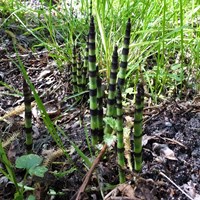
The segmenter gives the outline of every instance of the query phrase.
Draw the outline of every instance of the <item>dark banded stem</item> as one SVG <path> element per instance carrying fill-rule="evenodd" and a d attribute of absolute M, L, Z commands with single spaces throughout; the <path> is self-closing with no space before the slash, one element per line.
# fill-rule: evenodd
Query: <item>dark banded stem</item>
<path fill-rule="evenodd" d="M 89 52 L 88 45 L 89 47 L 89 43 L 88 39 L 89 41 L 88 35 L 86 41 L 85 55 L 83 68 L 82 77 L 82 82 L 83 90 L 86 90 L 87 88 L 88 76 L 87 78 L 88 68 L 88 58 Z"/>
<path fill-rule="evenodd" d="M 115 107 L 116 103 L 116 81 L 118 66 L 118 54 L 117 50 L 118 48 L 119 47 L 115 46 L 112 57 L 112 61 L 111 68 L 109 84 L 108 98 L 107 103 L 106 116 L 109 117 L 115 117 L 116 113 L 115 111 L 116 111 Z M 112 130 L 112 129 L 109 124 L 106 124 L 104 130 L 104 134 L 111 134 Z"/>
<path fill-rule="evenodd" d="M 142 131 L 143 121 L 143 117 L 144 99 L 144 91 L 143 84 L 142 82 L 138 84 L 137 88 L 136 101 L 134 119 L 134 168 L 136 172 L 138 172 L 142 170 L 142 137 L 143 133 Z"/>
<path fill-rule="evenodd" d="M 32 134 L 32 117 L 31 106 L 32 96 L 31 91 L 28 84 L 27 83 L 25 79 L 23 81 L 23 90 L 24 96 L 25 112 L 25 125 L 26 141 L 26 149 L 28 154 L 32 153 L 32 147 L 33 143 Z"/>
<path fill-rule="evenodd" d="M 98 114 L 97 119 L 98 117 L 97 121 L 98 125 L 97 123 L 98 134 L 100 142 L 103 140 L 103 93 L 102 84 L 102 80 L 99 74 L 98 69 L 98 65 L 97 68 L 97 100 Z"/>
<path fill-rule="evenodd" d="M 78 55 L 77 66 L 77 72 L 76 76 L 77 80 L 77 87 L 78 93 L 81 93 L 82 91 L 82 64 L 81 55 L 79 51 Z"/>
<path fill-rule="evenodd" d="M 118 161 L 119 173 L 119 177 L 120 183 L 124 183 L 125 181 L 125 174 L 124 169 L 125 165 L 124 150 L 123 133 L 123 114 L 122 103 L 122 99 L 120 87 L 117 87 L 116 103 L 117 107 L 117 149 Z"/>
<path fill-rule="evenodd" d="M 95 30 L 94 19 L 92 15 L 90 23 L 89 38 L 89 79 L 89 86 L 90 104 L 90 112 L 91 118 L 90 123 L 92 140 L 92 144 L 94 145 L 98 143 L 98 126 L 97 111 L 98 113 L 97 106 L 97 76 L 96 63 L 95 44 Z"/>
<path fill-rule="evenodd" d="M 91 19 L 92 15 L 92 0 L 90 0 L 90 4 L 89 11 L 90 13 L 89 14 Z"/>
<path fill-rule="evenodd" d="M 130 37 L 131 25 L 130 19 L 129 17 L 126 27 L 126 31 L 125 35 L 123 48 L 122 53 L 122 59 L 120 65 L 120 67 L 118 75 L 118 84 L 121 88 L 122 89 L 124 85 L 125 81 L 126 71 L 127 69 L 129 48 L 130 41 Z"/>

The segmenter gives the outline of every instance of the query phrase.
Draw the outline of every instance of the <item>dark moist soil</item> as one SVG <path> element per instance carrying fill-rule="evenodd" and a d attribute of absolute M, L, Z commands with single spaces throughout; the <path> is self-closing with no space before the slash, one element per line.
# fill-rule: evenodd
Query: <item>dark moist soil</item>
<path fill-rule="evenodd" d="M 173 200 L 200 199 L 200 98 L 198 95 L 187 101 L 174 100 L 170 100 L 163 102 L 156 106 L 146 107 L 144 111 L 143 164 L 143 169 L 141 173 L 137 174 L 127 168 L 126 173 L 127 183 L 118 186 L 118 171 L 116 161 L 116 151 L 115 147 L 110 148 L 98 165 L 97 169 L 93 174 L 82 198 L 83 199 L 102 199 L 101 192 L 106 196 L 105 199 L 120 199 Z M 58 130 L 59 135 L 71 160 L 67 159 L 59 149 L 55 142 L 50 135 L 44 125 L 40 113 L 35 105 L 32 110 L 33 114 L 33 132 L 34 144 L 33 148 L 34 152 L 44 158 L 44 164 L 49 169 L 44 178 L 32 177 L 28 177 L 25 185 L 35 188 L 34 195 L 39 199 L 73 199 L 74 194 L 78 191 L 88 170 L 80 157 L 71 145 L 70 141 L 73 141 L 87 156 L 91 157 L 86 140 L 86 135 L 84 127 L 89 131 L 89 114 L 87 102 L 88 101 L 84 100 L 75 104 L 73 99 L 67 99 L 72 95 L 69 76 L 70 74 L 69 67 L 63 63 L 63 71 L 59 71 L 55 62 L 46 53 L 35 55 L 31 55 L 23 56 L 23 62 L 26 67 L 30 78 L 43 102 L 52 121 L 64 131 L 65 136 Z M 22 87 L 23 80 L 19 70 L 14 63 L 8 56 L 7 52 L 2 49 L 0 53 L 0 77 L 7 85 L 0 84 L 0 117 L 11 111 L 14 111 L 12 115 L 0 121 L 0 137 L 4 144 L 10 137 L 14 137 L 14 140 L 5 146 L 8 158 L 14 164 L 17 157 L 26 154 L 25 144 L 24 121 L 24 114 L 17 107 L 23 104 Z M 4 175 L 0 173 L 0 199 L 14 199 L 15 187 Z M 133 122 L 133 112 L 131 108 L 125 108 L 128 112 L 126 113 L 125 122 Z M 22 181 L 25 171 L 14 168 L 18 182 Z M 5 166 L 0 162 L 0 167 L 5 170 Z M 12 59 L 18 63 L 15 55 Z M 24 196 L 27 196 L 32 193 L 26 192 Z M 68 174 L 62 175 L 66 170 Z"/>

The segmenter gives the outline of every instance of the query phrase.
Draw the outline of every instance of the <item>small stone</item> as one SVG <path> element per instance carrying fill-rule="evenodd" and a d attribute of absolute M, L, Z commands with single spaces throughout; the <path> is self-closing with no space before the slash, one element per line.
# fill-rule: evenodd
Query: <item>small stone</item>
<path fill-rule="evenodd" d="M 168 121 L 166 121 L 165 124 L 165 126 L 170 127 L 172 127 L 172 123 L 171 123 Z"/>
<path fill-rule="evenodd" d="M 4 82 L 4 73 L 2 72 L 0 72 L 0 81 Z"/>

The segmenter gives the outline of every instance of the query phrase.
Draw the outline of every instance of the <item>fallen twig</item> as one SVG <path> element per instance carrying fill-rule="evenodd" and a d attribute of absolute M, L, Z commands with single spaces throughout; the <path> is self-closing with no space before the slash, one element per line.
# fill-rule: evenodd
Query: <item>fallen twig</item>
<path fill-rule="evenodd" d="M 100 161 L 106 151 L 107 147 L 107 144 L 105 144 L 97 157 L 94 161 L 92 166 L 88 172 L 87 173 L 81 186 L 78 191 L 71 199 L 72 200 L 74 200 L 76 197 L 76 200 L 81 200 L 81 196 L 83 193 L 89 181 L 92 174 L 92 173 Z"/>
<path fill-rule="evenodd" d="M 159 174 L 166 178 L 170 183 L 171 183 L 179 190 L 186 196 L 191 200 L 195 200 L 191 197 L 183 190 L 177 185 L 176 184 L 176 183 L 172 181 L 168 176 L 167 178 L 167 174 L 166 176 L 163 172 L 160 172 Z"/>

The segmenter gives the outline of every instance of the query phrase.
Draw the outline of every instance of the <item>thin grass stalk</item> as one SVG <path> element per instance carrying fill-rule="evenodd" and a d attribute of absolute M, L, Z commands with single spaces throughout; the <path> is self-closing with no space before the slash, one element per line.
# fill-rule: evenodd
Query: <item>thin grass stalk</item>
<path fill-rule="evenodd" d="M 77 75 L 76 77 L 77 71 L 77 67 L 76 52 L 76 47 L 74 44 L 73 49 L 73 54 L 72 58 L 73 56 L 72 71 L 72 80 L 73 92 L 75 95 L 78 91 L 77 84 Z"/>
<path fill-rule="evenodd" d="M 111 71 L 110 76 L 109 85 L 108 98 L 107 103 L 106 116 L 109 117 L 115 117 L 116 111 L 115 113 L 116 97 L 116 82 L 118 67 L 118 51 L 117 53 L 118 48 L 119 47 L 115 46 L 112 57 Z M 111 134 L 112 130 L 112 129 L 109 124 L 106 124 L 104 130 L 104 134 Z"/>
<path fill-rule="evenodd" d="M 96 17 L 98 25 L 98 27 L 100 34 L 101 41 L 103 48 L 101 51 L 101 53 L 104 49 L 105 55 L 106 66 L 108 66 L 106 70 L 107 76 L 108 78 L 110 73 L 109 64 L 110 66 L 109 61 L 109 53 L 108 48 L 110 40 L 108 39 L 111 37 L 107 35 L 105 31 L 104 20 L 103 18 L 101 19 L 102 16 L 100 12 L 99 14 L 97 9 L 96 12 Z"/>
<path fill-rule="evenodd" d="M 2 141 L 0 139 L 0 162 L 4 164 L 7 171 L 6 173 L 2 168 L 0 168 L 0 172 L 5 176 L 12 182 L 14 183 L 16 189 L 16 193 L 14 194 L 18 194 L 21 197 L 23 197 L 23 192 L 18 185 L 16 177 L 14 170 L 14 168 L 12 164 L 8 158 L 4 149 L 2 145 Z"/>
<path fill-rule="evenodd" d="M 162 55 L 162 64 L 164 64 L 164 60 L 165 50 L 165 36 L 166 32 L 165 34 L 166 30 L 165 31 L 166 27 L 166 0 L 164 0 L 163 3 L 163 12 L 162 27 L 162 52 L 163 50 Z"/>
<path fill-rule="evenodd" d="M 26 149 L 28 154 L 32 153 L 33 138 L 32 137 L 32 115 L 31 106 L 32 96 L 31 91 L 28 84 L 27 83 L 25 79 L 23 79 L 23 90 L 24 96 L 25 112 L 25 125 L 26 141 Z"/>
<path fill-rule="evenodd" d="M 125 81 L 126 72 L 128 63 L 128 56 L 129 50 L 130 38 L 131 24 L 130 19 L 129 17 L 126 27 L 126 31 L 125 35 L 123 48 L 122 53 L 122 59 L 120 65 L 120 67 L 118 75 L 118 85 L 123 88 Z"/>
<path fill-rule="evenodd" d="M 142 138 L 143 130 L 142 132 L 143 118 L 144 98 L 144 91 L 143 84 L 141 81 L 139 84 L 138 82 L 137 88 L 136 101 L 134 119 L 134 168 L 136 172 L 140 172 L 142 169 Z"/>
<path fill-rule="evenodd" d="M 97 76 L 96 63 L 95 44 L 95 30 L 94 19 L 92 15 L 90 23 L 89 38 L 89 60 L 88 58 L 89 64 L 89 86 L 90 104 L 90 114 L 91 118 L 90 123 L 92 140 L 92 144 L 94 145 L 98 143 L 98 131 L 97 126 L 98 128 L 97 109 Z"/>
<path fill-rule="evenodd" d="M 97 68 L 97 105 L 98 109 L 97 122 L 98 123 L 97 126 L 99 139 L 100 143 L 103 139 L 103 93 L 102 84 L 102 80 L 99 74 L 98 69 L 98 65 Z"/>
<path fill-rule="evenodd" d="M 181 77 L 180 75 L 181 79 L 181 90 L 183 86 L 184 72 L 183 64 L 184 58 L 184 41 L 183 26 L 183 22 L 184 18 L 183 14 L 184 16 L 183 11 L 183 4 L 182 0 L 179 0 L 180 10 L 180 26 L 181 30 L 180 28 L 181 43 Z M 182 89 L 181 92 L 182 94 Z"/>
<path fill-rule="evenodd" d="M 160 65 L 163 66 L 164 66 L 164 61 L 165 49 L 165 45 L 166 29 L 166 11 L 167 7 L 166 0 L 164 0 L 163 3 L 163 11 L 162 28 L 162 52 L 160 52 L 160 46 L 158 46 L 158 54 L 159 56 L 161 53 L 161 60 L 160 64 L 158 60 L 158 64 L 159 63 L 157 67 L 156 78 L 156 84 L 155 91 L 158 95 L 152 95 L 156 97 L 155 101 L 156 100 L 155 102 L 157 102 L 157 98 L 159 95 L 163 88 L 164 87 L 160 87 L 160 91 L 158 91 L 159 85 L 159 76 L 161 75 L 160 72 Z M 164 84 L 162 85 L 164 86 L 166 82 L 167 74 L 167 69 L 165 66 L 165 71 L 163 75 L 163 80 L 162 80 Z M 160 60 L 160 57 L 158 56 L 159 58 Z"/>
<path fill-rule="evenodd" d="M 120 87 L 117 87 L 116 101 L 117 111 L 117 153 L 118 161 L 119 175 L 119 179 L 120 183 L 124 183 L 125 181 L 125 174 L 124 169 L 125 165 L 124 150 L 123 133 L 123 116 L 122 101 L 122 97 Z"/>

